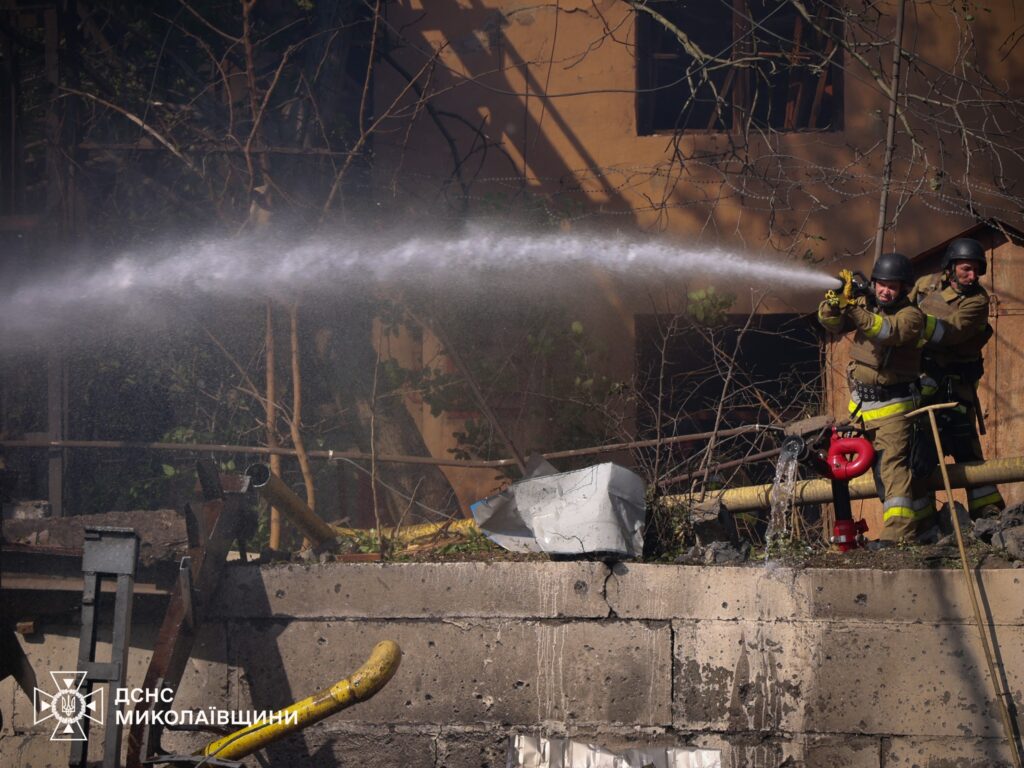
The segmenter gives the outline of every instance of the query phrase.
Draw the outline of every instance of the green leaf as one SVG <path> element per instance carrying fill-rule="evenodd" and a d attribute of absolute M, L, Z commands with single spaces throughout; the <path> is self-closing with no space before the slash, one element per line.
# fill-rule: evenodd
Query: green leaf
<path fill-rule="evenodd" d="M 176 475 L 177 471 L 175 467 L 171 465 L 167 464 L 163 464 L 162 467 L 163 474 L 167 477 L 172 477 Z"/>

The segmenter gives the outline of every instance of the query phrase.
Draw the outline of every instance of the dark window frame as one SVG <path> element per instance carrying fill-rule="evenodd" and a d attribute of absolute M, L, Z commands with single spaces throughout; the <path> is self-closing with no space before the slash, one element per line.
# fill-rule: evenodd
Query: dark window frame
<path fill-rule="evenodd" d="M 671 0 L 645 0 L 648 7 L 668 17 L 692 16 L 678 25 L 700 45 L 699 34 L 721 37 L 725 16 L 731 19 L 731 37 L 726 54 L 730 58 L 754 56 L 753 48 L 766 39 L 780 47 L 791 43 L 790 51 L 765 49 L 757 51 L 758 65 L 736 67 L 718 66 L 709 79 L 718 81 L 719 95 L 729 114 L 722 118 L 721 105 L 708 100 L 709 88 L 695 95 L 684 79 L 686 66 L 694 61 L 682 49 L 674 35 L 649 13 L 639 9 L 635 11 L 636 100 L 635 111 L 637 135 L 652 135 L 679 132 L 699 134 L 742 133 L 748 124 L 779 133 L 808 132 L 838 132 L 844 129 L 843 51 L 833 41 L 819 34 L 792 9 L 788 14 L 795 24 L 790 38 L 772 40 L 772 35 L 755 26 L 751 32 L 751 3 L 764 7 L 776 0 L 730 0 L 713 0 L 682 2 Z M 769 124 L 779 116 L 772 112 L 773 84 L 764 70 L 780 71 L 778 61 L 786 71 L 786 107 L 781 124 Z M 811 58 L 828 63 L 818 71 L 809 103 L 806 89 L 812 78 L 791 78 L 787 75 L 802 68 L 790 62 Z M 684 100 L 673 99 L 683 90 L 698 106 L 685 119 L 697 118 L 692 125 L 681 124 Z M 674 108 L 675 118 L 671 125 L 659 111 L 673 111 L 673 107 L 659 104 L 659 98 L 681 106 Z M 751 106 L 758 110 L 757 98 L 762 108 L 768 104 L 768 123 L 757 114 L 750 115 Z M 827 4 L 818 5 L 818 23 L 824 25 Z M 705 52 L 714 55 L 723 53 L 713 39 Z M 667 74 L 672 64 L 658 64 L 676 59 L 681 63 L 675 73 Z M 800 50 L 809 37 L 813 46 L 810 56 Z M 833 18 L 833 34 L 842 37 L 842 31 Z M 706 115 L 700 112 L 701 105 L 706 113 L 709 104 L 715 104 Z M 823 120 L 822 112 L 826 103 L 829 111 Z M 708 18 L 715 18 L 719 24 L 708 24 Z M 692 3 L 689 12 L 679 7 Z M 816 67 L 805 68 L 813 74 Z"/>

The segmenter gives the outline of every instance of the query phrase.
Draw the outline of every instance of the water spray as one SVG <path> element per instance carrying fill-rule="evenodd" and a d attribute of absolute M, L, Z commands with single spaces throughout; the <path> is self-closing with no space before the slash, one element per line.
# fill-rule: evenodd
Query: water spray
<path fill-rule="evenodd" d="M 488 290 L 502 291 L 504 296 L 556 296 L 578 287 L 579 275 L 591 269 L 631 280 L 726 280 L 731 284 L 793 291 L 835 288 L 835 278 L 803 265 L 769 260 L 764 257 L 711 246 L 683 246 L 664 240 L 594 234 L 511 234 L 493 227 L 471 226 L 458 235 L 351 232 L 318 236 L 299 241 L 265 235 L 234 238 L 196 239 L 122 253 L 113 258 L 44 275 L 32 274 L 0 292 L 0 323 L 13 332 L 28 332 L 44 326 L 68 327 L 92 310 L 116 310 L 118 321 L 147 319 L 161 302 L 171 304 L 192 298 L 272 298 L 284 301 L 321 296 L 354 295 L 375 289 L 426 290 L 435 295 L 477 295 Z"/>

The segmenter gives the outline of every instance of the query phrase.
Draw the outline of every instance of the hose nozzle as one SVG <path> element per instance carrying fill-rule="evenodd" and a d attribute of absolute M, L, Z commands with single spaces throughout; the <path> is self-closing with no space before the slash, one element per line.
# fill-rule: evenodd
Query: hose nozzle
<path fill-rule="evenodd" d="M 841 285 L 836 289 L 841 291 L 847 301 L 851 301 L 855 298 L 860 296 L 869 295 L 871 288 L 871 284 L 867 277 L 861 272 L 847 269 L 841 270 L 836 279 Z"/>

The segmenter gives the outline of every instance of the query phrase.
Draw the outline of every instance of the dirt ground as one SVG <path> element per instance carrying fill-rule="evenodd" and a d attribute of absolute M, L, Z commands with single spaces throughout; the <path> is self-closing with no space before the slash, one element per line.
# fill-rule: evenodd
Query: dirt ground
<path fill-rule="evenodd" d="M 174 510 L 163 509 L 148 511 L 118 511 L 100 514 L 29 520 L 4 520 L 2 526 L 2 539 L 6 543 L 79 550 L 83 546 L 85 526 L 100 526 L 134 528 L 140 539 L 139 557 L 141 566 L 157 562 L 178 560 L 187 553 L 188 542 L 184 515 Z"/>
<path fill-rule="evenodd" d="M 184 516 L 173 510 L 117 512 L 55 519 L 3 521 L 3 541 L 9 543 L 75 549 L 82 547 L 85 526 L 133 527 L 140 536 L 140 564 L 146 565 L 158 562 L 175 561 L 188 552 Z M 900 547 L 873 552 L 863 549 L 842 553 L 835 551 L 806 548 L 771 557 L 778 564 L 796 568 L 855 568 L 889 570 L 912 568 L 959 568 L 960 560 L 956 542 Z M 514 553 L 502 549 L 482 536 L 474 536 L 469 539 L 457 538 L 439 540 L 414 549 L 393 553 L 386 558 L 394 562 L 462 562 L 485 561 L 523 562 L 549 560 L 547 555 Z M 968 557 L 973 567 L 990 568 L 1024 567 L 1024 561 L 1016 561 L 989 545 L 968 537 L 967 545 Z M 347 551 L 344 546 L 335 554 L 320 554 L 317 559 L 328 561 L 380 562 L 380 553 Z M 720 567 L 759 567 L 765 563 L 763 551 L 754 548 L 746 559 L 714 564 Z M 681 558 L 663 557 L 649 562 L 701 565 L 700 561 Z M 302 559 L 296 554 L 280 553 L 271 560 L 287 562 Z M 610 558 L 595 555 L 579 559 L 606 560 Z"/>
<path fill-rule="evenodd" d="M 781 562 L 788 566 L 808 568 L 854 568 L 882 570 L 944 568 L 961 568 L 961 562 L 957 545 L 922 545 L 890 549 L 872 552 L 862 548 L 845 553 L 833 551 L 824 551 L 804 557 L 782 558 Z M 972 567 L 991 568 L 1005 568 L 1024 567 L 1024 562 L 1008 560 L 988 545 L 973 541 L 967 548 L 968 559 Z"/>

